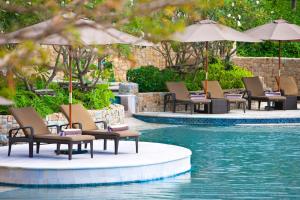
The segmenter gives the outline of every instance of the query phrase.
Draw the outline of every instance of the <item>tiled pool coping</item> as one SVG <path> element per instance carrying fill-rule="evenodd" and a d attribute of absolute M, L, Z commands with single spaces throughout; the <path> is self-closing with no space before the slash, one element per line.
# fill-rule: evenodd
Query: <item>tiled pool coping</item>
<path fill-rule="evenodd" d="M 205 114 L 187 114 L 183 113 L 157 112 L 150 112 L 140 113 L 134 114 L 134 117 L 140 120 L 150 123 L 172 124 L 189 125 L 209 125 L 226 126 L 242 124 L 295 124 L 300 123 L 300 110 L 293 111 L 250 111 L 243 113 L 240 111 L 233 111 L 227 114 L 215 114 L 211 115 Z"/>

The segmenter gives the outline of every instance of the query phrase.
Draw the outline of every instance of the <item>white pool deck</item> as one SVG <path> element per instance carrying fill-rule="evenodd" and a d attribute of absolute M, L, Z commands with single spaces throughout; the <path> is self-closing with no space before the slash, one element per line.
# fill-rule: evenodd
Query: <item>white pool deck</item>
<path fill-rule="evenodd" d="M 103 142 L 98 140 L 94 145 L 95 150 L 93 159 L 91 159 L 89 154 L 81 154 L 73 155 L 72 161 L 68 160 L 66 155 L 55 155 L 54 152 L 56 145 L 42 145 L 40 154 L 34 154 L 34 158 L 28 158 L 28 145 L 24 144 L 20 145 L 14 145 L 12 149 L 12 153 L 10 157 L 7 156 L 7 147 L 0 147 L 0 183 L 4 183 L 20 185 L 73 185 L 106 184 L 123 183 L 141 181 L 147 181 L 169 177 L 189 171 L 191 167 L 190 161 L 191 151 L 185 148 L 177 146 L 156 143 L 140 142 L 139 147 L 140 151 L 137 155 L 135 152 L 135 145 L 133 141 L 120 141 L 119 155 L 114 155 L 113 150 L 113 142 L 109 142 L 107 151 L 102 151 Z"/>

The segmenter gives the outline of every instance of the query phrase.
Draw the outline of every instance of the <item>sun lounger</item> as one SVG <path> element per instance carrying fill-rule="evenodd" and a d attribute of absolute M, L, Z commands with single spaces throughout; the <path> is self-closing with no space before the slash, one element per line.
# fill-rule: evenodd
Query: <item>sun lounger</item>
<path fill-rule="evenodd" d="M 104 139 L 104 150 L 108 149 L 107 148 L 107 139 L 114 140 L 115 150 L 115 154 L 119 154 L 118 153 L 119 140 L 128 138 L 132 138 L 135 140 L 136 148 L 136 153 L 138 153 L 138 143 L 140 134 L 137 132 L 130 130 L 113 131 L 109 131 L 108 128 L 107 123 L 104 121 L 100 121 L 94 122 L 88 111 L 80 104 L 73 104 L 72 107 L 72 114 L 73 126 L 77 128 L 81 128 L 82 130 L 82 134 L 85 135 L 91 135 L 95 137 L 97 139 Z M 65 117 L 69 120 L 69 106 L 67 105 L 61 105 L 60 108 Z M 103 124 L 104 128 L 103 130 L 99 129 L 96 124 Z"/>
<path fill-rule="evenodd" d="M 287 96 L 296 96 L 298 101 L 299 99 L 300 101 L 300 97 L 297 83 L 294 77 L 290 76 L 281 76 L 280 79 L 280 90 L 282 94 L 282 95 Z M 279 77 L 276 77 L 276 81 L 278 85 L 279 83 Z"/>
<path fill-rule="evenodd" d="M 242 80 L 245 86 L 246 90 L 247 97 L 248 103 L 248 109 L 251 110 L 251 103 L 254 99 L 254 101 L 258 101 L 259 104 L 258 107 L 260 110 L 260 106 L 261 102 L 267 102 L 267 106 L 268 110 L 270 110 L 271 104 L 271 102 L 278 102 L 282 104 L 282 109 L 285 109 L 285 105 L 286 97 L 277 95 L 271 95 L 267 96 L 264 91 L 262 83 L 259 78 L 260 77 L 243 77 Z"/>
<path fill-rule="evenodd" d="M 213 99 L 226 99 L 228 103 L 228 110 L 230 110 L 230 104 L 235 104 L 239 107 L 241 103 L 243 107 L 243 110 L 245 113 L 246 101 L 243 97 L 242 99 L 242 95 L 238 94 L 224 94 L 224 93 L 218 81 L 209 81 L 208 80 L 207 85 L 208 98 Z M 205 88 L 205 83 L 203 80 L 202 84 Z"/>
<path fill-rule="evenodd" d="M 166 85 L 170 93 L 170 94 L 165 95 L 164 102 L 164 111 L 166 111 L 166 107 L 167 103 L 172 103 L 173 111 L 175 114 L 176 110 L 176 105 L 179 104 L 184 104 L 187 111 L 187 106 L 189 106 L 191 111 L 191 114 L 193 114 L 195 109 L 197 105 L 202 104 L 206 105 L 208 106 L 208 110 L 210 110 L 210 106 L 211 100 L 206 98 L 205 95 L 191 95 L 189 91 L 187 89 L 184 83 L 185 82 L 166 82 Z"/>
<path fill-rule="evenodd" d="M 8 138 L 9 140 L 9 145 L 8 156 L 10 156 L 12 145 L 17 142 L 25 142 L 29 143 L 29 157 L 33 157 L 33 144 L 36 143 L 36 152 L 38 155 L 40 148 L 40 143 L 57 144 L 58 146 L 61 144 L 68 144 L 68 157 L 70 161 L 72 158 L 72 149 L 74 144 L 90 143 L 90 149 L 91 157 L 93 157 L 93 141 L 96 137 L 85 135 L 61 136 L 58 134 L 60 130 L 57 125 L 46 126 L 43 120 L 33 108 L 29 107 L 25 108 L 11 108 L 10 111 L 13 116 L 20 126 L 19 128 L 10 129 Z M 57 134 L 50 133 L 52 132 L 48 129 L 52 127 L 57 129 Z M 24 135 L 19 136 L 20 131 L 23 131 Z M 59 154 L 59 151 L 56 152 Z"/>

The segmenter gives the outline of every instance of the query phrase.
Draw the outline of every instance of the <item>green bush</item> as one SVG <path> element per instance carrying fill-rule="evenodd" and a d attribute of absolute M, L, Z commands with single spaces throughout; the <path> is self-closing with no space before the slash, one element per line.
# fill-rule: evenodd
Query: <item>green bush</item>
<path fill-rule="evenodd" d="M 202 89 L 202 83 L 205 79 L 205 72 L 203 69 L 199 70 L 195 73 L 187 74 L 185 77 L 181 78 L 174 70 L 170 69 L 160 70 L 153 66 L 143 66 L 143 67 L 136 69 L 129 70 L 127 73 L 127 77 L 129 81 L 137 83 L 139 87 L 140 92 L 160 92 L 167 91 L 166 87 L 165 82 L 170 81 L 184 81 L 187 87 L 190 91 L 194 91 Z M 223 63 L 216 59 L 215 63 L 209 65 L 209 80 L 217 80 L 220 82 L 222 89 L 239 88 L 243 88 L 243 84 L 241 78 L 244 77 L 252 76 L 251 72 L 245 69 L 241 68 L 237 66 L 231 66 L 226 70 Z"/>
<path fill-rule="evenodd" d="M 43 117 L 56 112 L 59 112 L 59 106 L 63 104 L 68 104 L 68 90 L 63 90 L 65 89 L 60 88 L 58 84 L 52 84 L 48 87 L 55 90 L 56 96 L 41 96 L 41 97 L 30 91 L 26 91 L 21 87 L 17 89 L 16 94 L 14 98 L 15 106 L 18 107 L 32 107 Z M 83 92 L 77 89 L 73 90 L 73 103 L 82 103 L 86 108 L 91 109 L 101 109 L 109 106 L 111 101 L 114 97 L 112 92 L 109 88 L 107 84 L 102 84 L 91 90 L 87 92 Z M 8 114 L 8 106 L 0 106 L 0 114 Z"/>
<path fill-rule="evenodd" d="M 219 81 L 220 85 L 221 85 L 222 89 L 243 88 L 242 77 L 247 77 L 252 76 L 251 72 L 238 66 L 231 66 L 231 68 L 227 70 L 225 68 L 223 63 L 219 62 L 212 64 L 209 65 L 208 73 L 209 71 L 208 80 L 215 80 Z M 193 74 L 187 75 L 185 79 L 185 82 L 189 90 L 193 91 L 201 89 L 203 89 L 202 85 L 202 81 L 206 80 L 205 79 L 205 72 L 204 70 L 200 70 Z"/>
<path fill-rule="evenodd" d="M 97 87 L 88 92 L 82 92 L 79 90 L 74 90 L 73 94 L 74 102 L 74 103 L 81 102 L 86 108 L 91 109 L 101 109 L 109 106 L 114 96 L 113 92 L 110 90 L 108 84 L 100 84 L 102 85 L 97 85 Z"/>
<path fill-rule="evenodd" d="M 137 83 L 139 86 L 139 91 L 142 92 L 153 92 L 166 91 L 167 89 L 165 83 L 165 82 L 170 81 L 176 81 L 180 80 L 179 76 L 175 71 L 171 69 L 167 69 L 161 70 L 156 67 L 152 66 L 142 66 L 142 67 L 135 69 L 128 70 L 127 75 L 127 79 L 128 81 Z"/>

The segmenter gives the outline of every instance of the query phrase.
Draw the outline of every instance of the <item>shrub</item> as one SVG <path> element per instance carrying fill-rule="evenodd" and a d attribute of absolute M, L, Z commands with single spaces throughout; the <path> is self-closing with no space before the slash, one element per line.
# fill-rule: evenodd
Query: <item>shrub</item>
<path fill-rule="evenodd" d="M 56 112 L 60 112 L 59 106 L 63 104 L 68 104 L 68 91 L 61 88 L 56 84 L 53 83 L 48 87 L 55 90 L 56 96 L 41 96 L 41 97 L 30 91 L 27 91 L 22 88 L 18 88 L 15 95 L 14 99 L 16 107 L 32 107 L 43 117 Z M 112 92 L 109 88 L 107 84 L 96 85 L 98 87 L 87 92 L 83 92 L 77 89 L 73 91 L 73 103 L 82 103 L 86 108 L 91 109 L 101 109 L 109 106 L 111 101 L 114 97 Z M 0 114 L 8 114 L 8 106 L 0 106 Z"/>
<path fill-rule="evenodd" d="M 75 90 L 73 93 L 74 103 L 79 102 L 81 102 L 86 108 L 91 109 L 101 109 L 109 106 L 114 97 L 114 95 L 112 91 L 109 88 L 108 84 L 100 84 L 102 85 L 97 85 L 96 88 L 88 92 L 82 92 L 79 90 Z"/>
<path fill-rule="evenodd" d="M 156 67 L 152 66 L 142 66 L 142 67 L 135 69 L 128 70 L 127 75 L 127 79 L 128 81 L 137 83 L 139 86 L 139 91 L 142 92 L 151 92 L 166 91 L 167 89 L 165 83 L 165 82 L 170 81 L 176 81 L 180 80 L 179 76 L 175 71 L 171 69 L 166 68 L 168 69 L 161 70 Z"/>
<path fill-rule="evenodd" d="M 222 89 L 243 88 L 242 77 L 247 77 L 252 76 L 251 72 L 238 66 L 231 66 L 230 69 L 226 70 L 224 66 L 221 62 L 216 62 L 218 63 L 210 64 L 209 66 L 208 73 L 209 71 L 208 80 L 218 80 L 222 88 Z M 187 75 L 185 81 L 187 86 L 189 90 L 198 90 L 203 88 L 202 83 L 205 79 L 205 71 L 203 70 L 199 70 L 193 75 Z"/>
<path fill-rule="evenodd" d="M 139 87 L 140 92 L 160 92 L 167 91 L 165 84 L 165 82 L 170 81 L 184 81 L 187 87 L 190 91 L 194 91 L 202 89 L 202 83 L 205 79 L 205 72 L 203 69 L 199 70 L 195 73 L 188 74 L 181 78 L 179 76 L 174 70 L 170 69 L 159 70 L 159 69 L 153 66 L 144 66 L 137 69 L 132 69 L 127 72 L 127 77 L 129 81 L 137 83 Z M 209 65 L 209 80 L 219 80 L 220 84 L 223 89 L 239 88 L 243 88 L 242 77 L 252 76 L 252 73 L 249 71 L 240 67 L 232 65 L 226 67 L 221 61 L 217 60 L 215 63 Z"/>

